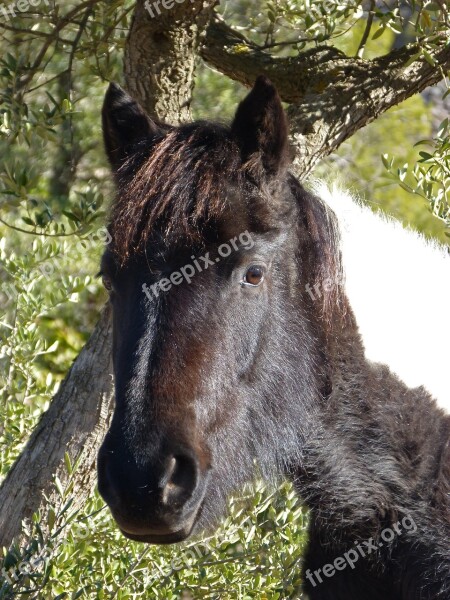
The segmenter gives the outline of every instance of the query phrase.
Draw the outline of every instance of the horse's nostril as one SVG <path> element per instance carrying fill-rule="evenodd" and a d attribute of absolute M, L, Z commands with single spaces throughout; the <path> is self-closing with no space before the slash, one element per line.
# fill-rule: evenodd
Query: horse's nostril
<path fill-rule="evenodd" d="M 182 455 L 172 455 L 167 462 L 166 469 L 161 479 L 160 484 L 162 491 L 161 500 L 164 505 L 174 508 L 184 505 L 192 495 L 197 486 L 198 475 L 196 462 L 190 457 Z"/>

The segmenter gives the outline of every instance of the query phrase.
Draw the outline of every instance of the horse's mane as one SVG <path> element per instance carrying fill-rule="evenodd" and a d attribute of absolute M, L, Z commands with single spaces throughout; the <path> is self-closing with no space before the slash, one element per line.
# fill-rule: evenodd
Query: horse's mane
<path fill-rule="evenodd" d="M 153 229 L 157 229 L 167 242 L 185 240 L 191 243 L 199 241 L 202 225 L 221 215 L 226 203 L 226 185 L 239 178 L 240 157 L 238 148 L 226 127 L 208 122 L 197 122 L 178 128 L 173 128 L 148 149 L 142 150 L 140 156 L 132 155 L 118 171 L 119 190 L 118 197 L 112 209 L 110 227 L 113 239 L 113 250 L 120 262 L 124 263 L 132 254 L 142 252 Z M 135 171 L 136 162 L 141 163 Z"/>
<path fill-rule="evenodd" d="M 301 254 L 299 258 L 302 264 L 306 263 L 307 280 L 304 285 L 308 285 L 314 296 L 316 305 L 320 303 L 321 309 L 319 313 L 325 326 L 325 330 L 331 333 L 334 325 L 342 324 L 350 316 L 350 312 L 344 289 L 344 274 L 340 246 L 340 233 L 337 218 L 332 209 L 319 197 L 308 192 L 303 188 L 295 177 L 290 177 L 290 187 L 298 203 L 303 226 L 306 231 L 306 237 L 300 247 Z"/>

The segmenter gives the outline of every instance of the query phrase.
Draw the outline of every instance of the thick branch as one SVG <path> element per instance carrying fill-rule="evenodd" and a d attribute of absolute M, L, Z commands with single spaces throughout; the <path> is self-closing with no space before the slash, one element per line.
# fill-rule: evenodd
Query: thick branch
<path fill-rule="evenodd" d="M 385 56 L 370 61 L 346 56 L 334 47 L 320 46 L 301 53 L 296 57 L 275 57 L 257 47 L 217 18 L 210 24 L 202 51 L 202 57 L 227 76 L 246 85 L 251 85 L 259 74 L 264 73 L 272 79 L 284 101 L 291 104 L 288 113 L 290 118 L 293 141 L 296 151 L 296 163 L 302 176 L 306 175 L 320 158 L 335 150 L 343 141 L 388 109 L 427 87 L 441 80 L 444 72 L 450 68 L 450 48 L 444 35 L 433 55 L 436 67 L 423 59 L 407 64 L 420 50 L 417 44 L 395 50 Z"/>

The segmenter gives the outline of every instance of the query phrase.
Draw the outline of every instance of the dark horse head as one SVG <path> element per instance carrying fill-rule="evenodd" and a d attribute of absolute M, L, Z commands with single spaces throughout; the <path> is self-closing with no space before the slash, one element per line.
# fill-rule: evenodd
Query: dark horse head
<path fill-rule="evenodd" d="M 134 540 L 157 543 L 175 542 L 216 523 L 223 513 L 228 495 L 257 473 L 269 478 L 292 474 L 301 462 L 304 441 L 313 426 L 316 407 L 329 394 L 330 372 L 326 351 L 340 322 L 350 317 L 340 285 L 340 264 L 333 219 L 320 200 L 307 193 L 289 171 L 290 158 L 286 118 L 277 92 L 268 79 L 261 77 L 239 107 L 231 127 L 203 121 L 176 127 L 152 121 L 137 103 L 116 85 L 109 86 L 103 110 L 104 136 L 118 191 L 110 222 L 112 240 L 102 259 L 102 276 L 110 295 L 113 313 L 113 353 L 116 405 L 112 423 L 99 454 L 99 488 L 122 532 Z"/>

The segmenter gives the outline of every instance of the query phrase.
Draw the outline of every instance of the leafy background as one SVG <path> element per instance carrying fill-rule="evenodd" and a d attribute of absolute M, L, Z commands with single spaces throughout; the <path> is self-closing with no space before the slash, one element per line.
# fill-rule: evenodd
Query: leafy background
<path fill-rule="evenodd" d="M 0 481 L 6 475 L 71 364 L 92 331 L 106 296 L 96 277 L 105 234 L 103 226 L 113 189 L 102 146 L 99 112 L 108 80 L 122 81 L 122 52 L 134 4 L 128 1 L 98 1 L 92 4 L 68 2 L 39 7 L 12 20 L 0 19 L 0 237 Z M 55 481 L 63 508 L 53 507 L 45 524 L 38 514 L 26 528 L 27 546 L 10 548 L 0 566 L 0 599 L 21 597 L 41 599 L 76 598 L 240 598 L 297 598 L 300 594 L 300 562 L 306 539 L 307 515 L 288 483 L 273 491 L 258 484 L 230 503 L 230 515 L 204 547 L 195 540 L 169 549 L 142 545 L 121 538 L 99 496 L 94 494 L 80 512 L 72 510 L 73 488 Z M 445 84 L 407 100 L 352 137 L 316 168 L 315 177 L 341 181 L 376 209 L 381 209 L 428 235 L 447 244 L 450 220 L 447 199 L 450 178 L 448 114 L 449 101 Z M 281 55 L 293 54 L 316 43 L 328 42 L 350 54 L 363 53 L 365 58 L 381 55 L 397 45 L 442 28 L 440 5 L 420 2 L 377 3 L 372 30 L 365 48 L 359 46 L 368 21 L 360 2 L 322 2 L 285 0 L 256 3 L 249 0 L 229 0 L 220 9 L 229 23 L 243 30 L 249 38 Z M 245 89 L 199 62 L 193 105 L 193 116 L 229 121 Z M 68 476 L 77 469 L 67 458 Z"/>

